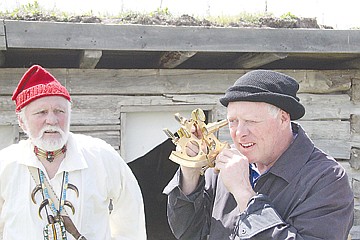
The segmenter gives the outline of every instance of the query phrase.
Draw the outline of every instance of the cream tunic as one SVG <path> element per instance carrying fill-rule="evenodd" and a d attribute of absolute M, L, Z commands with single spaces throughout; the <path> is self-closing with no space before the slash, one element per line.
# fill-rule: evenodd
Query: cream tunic
<path fill-rule="evenodd" d="M 66 156 L 54 178 L 50 182 L 58 196 L 61 191 L 62 178 L 64 170 L 69 172 L 69 182 L 79 189 L 79 198 L 72 189 L 68 189 L 66 199 L 70 201 L 75 208 L 75 214 L 65 205 L 66 210 L 81 234 L 89 240 L 115 240 L 126 239 L 141 240 L 146 239 L 145 221 L 143 201 L 140 189 L 136 179 L 127 165 L 119 155 L 110 145 L 99 139 L 83 135 L 70 133 L 67 148 Z M 40 190 L 35 197 L 37 204 L 31 202 L 31 192 L 36 185 L 29 172 L 28 166 L 32 166 L 45 170 L 34 154 L 33 149 L 29 140 L 23 140 L 0 151 L 0 228 L 2 239 L 11 240 L 25 239 L 30 240 L 43 240 L 43 227 L 47 224 L 45 207 L 41 212 L 43 220 L 38 216 L 39 205 L 43 200 Z M 110 215 L 108 207 L 111 198 L 113 202 L 113 209 Z M 67 232 L 67 240 L 73 240 L 72 236 Z"/>

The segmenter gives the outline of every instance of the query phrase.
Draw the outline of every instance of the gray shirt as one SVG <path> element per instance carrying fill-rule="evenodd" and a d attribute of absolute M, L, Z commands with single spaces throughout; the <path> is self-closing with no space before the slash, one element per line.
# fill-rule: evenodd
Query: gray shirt
<path fill-rule="evenodd" d="M 197 188 L 194 192 L 187 196 L 182 193 L 179 187 L 181 173 L 179 170 L 163 191 L 168 195 L 168 218 L 170 226 L 176 238 L 186 240 L 194 240 L 207 239 L 211 240 L 234 239 L 310 239 L 342 240 L 346 239 L 353 222 L 354 197 L 345 170 L 334 159 L 315 147 L 302 128 L 293 122 L 293 131 L 298 134 L 294 141 L 270 169 L 269 171 L 259 177 L 254 188 L 257 195 L 250 200 L 247 209 L 240 214 L 235 200 L 211 169 L 207 170 L 205 174 L 201 179 Z"/>

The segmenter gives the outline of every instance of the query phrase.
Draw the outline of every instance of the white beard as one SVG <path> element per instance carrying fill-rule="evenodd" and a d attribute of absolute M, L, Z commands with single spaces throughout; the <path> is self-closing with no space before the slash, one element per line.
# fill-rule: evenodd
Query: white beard
<path fill-rule="evenodd" d="M 68 139 L 69 131 L 63 132 L 59 127 L 51 126 L 47 126 L 43 128 L 39 134 L 39 137 L 35 138 L 28 133 L 29 137 L 34 145 L 41 149 L 42 149 L 46 151 L 54 151 L 62 148 L 66 143 Z M 43 136 L 45 132 L 46 131 L 50 131 L 57 132 L 61 135 L 60 138 L 48 139 L 44 139 Z"/>
<path fill-rule="evenodd" d="M 68 114 L 67 122 L 64 128 L 64 132 L 60 127 L 56 126 L 46 125 L 39 133 L 38 137 L 34 137 L 31 133 L 30 131 L 24 130 L 26 129 L 30 129 L 28 123 L 28 122 L 25 116 L 25 110 L 26 106 L 22 109 L 19 116 L 21 119 L 23 123 L 24 127 L 21 127 L 28 136 L 32 143 L 39 148 L 46 151 L 54 151 L 62 148 L 66 143 L 68 141 L 70 125 L 70 117 L 71 107 L 69 102 L 68 109 L 69 113 Z M 45 131 L 59 132 L 60 136 L 59 138 L 47 139 L 43 139 Z"/>
<path fill-rule="evenodd" d="M 68 139 L 69 133 L 70 124 L 68 124 L 64 132 L 61 128 L 60 128 L 56 126 L 51 126 L 49 125 L 44 127 L 40 132 L 38 137 L 34 137 L 30 132 L 31 131 L 24 131 L 28 136 L 33 144 L 39 148 L 46 151 L 54 151 L 62 148 L 66 143 Z M 47 131 L 57 132 L 60 134 L 60 138 L 54 139 L 43 139 L 43 136 L 46 130 Z M 27 122 L 23 117 L 23 122 L 27 130 L 28 128 L 29 130 Z"/>

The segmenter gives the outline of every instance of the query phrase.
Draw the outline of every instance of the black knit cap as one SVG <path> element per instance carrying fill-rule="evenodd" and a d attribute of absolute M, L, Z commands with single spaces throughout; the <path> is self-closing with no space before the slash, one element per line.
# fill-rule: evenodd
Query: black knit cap
<path fill-rule="evenodd" d="M 305 113 L 305 109 L 296 95 L 299 88 L 299 85 L 294 78 L 278 72 L 267 70 L 255 70 L 247 73 L 240 77 L 234 84 L 226 90 L 224 97 L 220 98 L 221 104 L 227 107 L 230 102 L 240 101 L 263 102 L 276 106 L 290 114 L 291 120 L 296 120 L 301 118 Z"/>

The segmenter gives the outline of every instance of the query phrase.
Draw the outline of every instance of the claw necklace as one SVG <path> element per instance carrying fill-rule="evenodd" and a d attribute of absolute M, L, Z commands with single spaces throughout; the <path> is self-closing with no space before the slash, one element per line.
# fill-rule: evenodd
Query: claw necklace
<path fill-rule="evenodd" d="M 47 179 L 43 171 L 38 168 L 29 167 L 30 173 L 34 180 L 37 184 L 31 193 L 31 198 L 34 204 L 36 204 L 35 197 L 36 192 L 41 190 L 43 200 L 39 207 L 38 214 L 41 220 L 42 219 L 41 212 L 43 208 L 45 208 L 48 224 L 46 224 L 43 230 L 44 240 L 67 240 L 65 223 L 62 217 L 68 215 L 65 209 L 65 205 L 71 208 L 73 214 L 75 214 L 75 209 L 72 203 L 67 200 L 66 199 L 67 188 L 75 191 L 77 197 L 79 197 L 79 192 L 76 186 L 68 182 L 68 172 L 63 172 L 62 179 L 60 196 L 58 197 L 54 191 L 51 185 Z M 49 214 L 48 209 L 53 213 L 53 215 Z"/>
<path fill-rule="evenodd" d="M 64 206 L 64 202 L 66 201 L 66 192 L 68 185 L 68 172 L 64 172 L 63 175 L 62 188 L 62 192 L 60 196 L 59 205 L 59 209 L 56 209 L 54 202 L 52 201 L 47 188 L 44 183 L 44 174 L 42 170 L 39 170 L 39 177 L 41 185 L 42 185 L 44 198 L 48 200 L 48 205 L 49 205 L 52 212 L 53 212 L 54 216 L 58 216 L 62 211 Z M 39 214 L 41 218 L 40 212 L 39 210 Z"/>
<path fill-rule="evenodd" d="M 66 151 L 67 149 L 65 144 L 62 148 L 54 151 L 46 151 L 37 147 L 36 145 L 34 148 L 34 152 L 36 155 L 36 156 L 44 158 L 48 161 L 51 162 L 53 162 L 54 159 L 61 154 L 64 154 Z"/>

